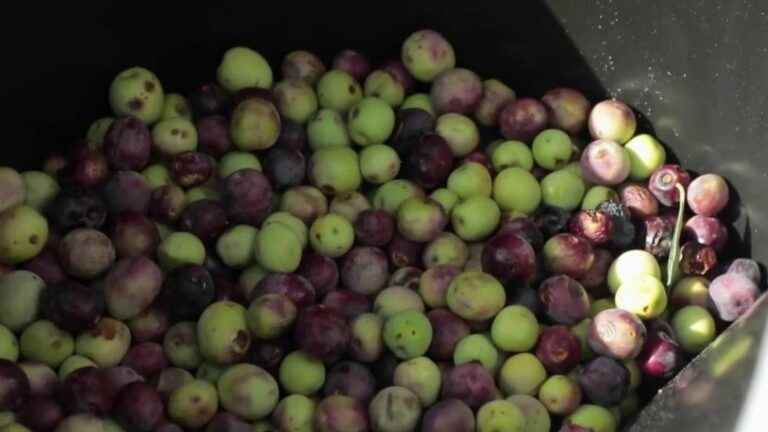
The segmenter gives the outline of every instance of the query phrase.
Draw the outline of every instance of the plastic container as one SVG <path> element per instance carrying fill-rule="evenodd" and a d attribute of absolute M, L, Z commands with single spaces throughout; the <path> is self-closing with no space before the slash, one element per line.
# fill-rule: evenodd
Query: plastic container
<path fill-rule="evenodd" d="M 725 176 L 738 193 L 727 213 L 737 230 L 734 254 L 753 256 L 760 261 L 768 260 L 768 117 L 768 3 L 756 0 L 717 1 L 605 0 L 586 2 L 554 0 L 547 2 L 438 2 L 336 4 L 332 2 L 258 2 L 183 4 L 130 2 L 19 4 L 0 31 L 4 43 L 1 76 L 4 89 L 1 156 L 3 163 L 25 168 L 38 167 L 48 150 L 64 147 L 83 135 L 90 121 L 108 112 L 106 90 L 115 72 L 139 64 L 156 72 L 169 91 L 181 91 L 212 78 L 223 50 L 236 44 L 252 45 L 274 62 L 291 49 L 308 47 L 328 60 L 341 48 L 362 49 L 377 61 L 399 56 L 399 45 L 408 32 L 428 26 L 443 32 L 456 47 L 459 64 L 469 66 L 483 76 L 499 76 L 521 95 L 539 96 L 550 87 L 565 85 L 584 89 L 592 100 L 616 95 L 631 104 L 641 115 L 641 129 L 654 132 L 686 167 L 698 172 L 715 171 Z M 637 418 L 630 431 L 729 431 L 766 430 L 761 411 L 768 397 L 768 352 L 760 346 L 768 309 L 765 300 L 667 386 Z"/>

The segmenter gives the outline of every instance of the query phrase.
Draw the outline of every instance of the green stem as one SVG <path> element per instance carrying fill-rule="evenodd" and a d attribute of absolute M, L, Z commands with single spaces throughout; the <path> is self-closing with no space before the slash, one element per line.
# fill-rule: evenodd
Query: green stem
<path fill-rule="evenodd" d="M 680 253 L 681 248 L 680 243 L 680 239 L 684 223 L 684 214 L 686 199 L 686 192 L 684 187 L 679 182 L 675 186 L 677 187 L 679 202 L 678 214 L 676 222 L 671 246 L 667 264 L 667 288 L 671 290 L 672 284 L 676 282 L 679 273 Z"/>

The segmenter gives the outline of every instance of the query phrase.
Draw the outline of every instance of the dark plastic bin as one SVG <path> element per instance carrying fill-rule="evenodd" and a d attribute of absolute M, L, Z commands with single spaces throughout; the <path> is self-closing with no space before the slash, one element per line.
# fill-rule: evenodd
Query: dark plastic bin
<path fill-rule="evenodd" d="M 697 172 L 719 172 L 732 183 L 735 198 L 728 215 L 735 227 L 734 255 L 749 255 L 766 262 L 768 255 L 768 3 L 758 0 L 695 0 L 674 2 L 662 0 L 553 0 L 548 2 L 526 1 L 488 2 L 357 2 L 349 5 L 332 2 L 225 2 L 210 4 L 157 2 L 43 3 L 28 2 L 7 10 L 1 29 L 4 61 L 0 71 L 4 88 L 2 164 L 26 168 L 39 167 L 47 150 L 65 147 L 83 134 L 90 121 L 108 112 L 106 92 L 113 75 L 127 66 L 142 65 L 156 72 L 169 91 L 182 91 L 212 78 L 223 50 L 238 43 L 253 46 L 274 62 L 291 49 L 308 48 L 328 59 L 341 47 L 357 47 L 379 60 L 398 55 L 401 40 L 417 28 L 432 27 L 444 33 L 455 45 L 459 64 L 475 69 L 481 76 L 502 78 L 521 95 L 539 96 L 550 87 L 565 85 L 584 89 L 592 101 L 615 95 L 632 105 L 641 116 L 641 129 L 654 132 L 685 166 Z M 768 308 L 763 301 L 672 381 L 627 429 L 633 431 L 766 431 L 763 408 L 768 397 L 768 355 L 760 344 Z"/>

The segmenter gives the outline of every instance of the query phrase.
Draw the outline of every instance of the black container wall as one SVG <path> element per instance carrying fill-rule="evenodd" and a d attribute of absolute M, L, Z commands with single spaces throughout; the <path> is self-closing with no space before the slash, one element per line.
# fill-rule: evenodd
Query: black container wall
<path fill-rule="evenodd" d="M 114 74 L 127 66 L 142 65 L 155 71 L 169 91 L 182 91 L 212 78 L 222 51 L 235 44 L 246 44 L 259 50 L 276 65 L 285 53 L 296 48 L 312 49 L 328 59 L 342 46 L 364 50 L 378 60 L 398 55 L 400 41 L 414 30 L 428 26 L 443 32 L 456 46 L 459 64 L 474 69 L 483 76 L 502 78 L 522 95 L 539 96 L 548 88 L 565 85 L 584 89 L 592 100 L 612 95 L 624 99 L 644 115 L 644 128 L 651 128 L 681 162 L 697 172 L 715 171 L 727 177 L 739 194 L 729 213 L 741 240 L 739 252 L 768 262 L 768 204 L 764 195 L 768 177 L 768 5 L 759 0 L 667 2 L 663 0 L 547 1 L 461 4 L 417 2 L 411 5 L 389 3 L 334 7 L 328 2 L 306 6 L 293 2 L 240 2 L 214 6 L 173 5 L 169 3 L 105 2 L 97 4 L 22 5 L 22 10 L 6 13 L 1 35 L 5 60 L 0 75 L 4 84 L 1 163 L 28 168 L 39 166 L 46 151 L 64 147 L 83 134 L 91 120 L 108 113 L 106 90 Z M 735 430 L 742 408 L 757 366 L 768 361 L 757 356 L 767 309 L 758 307 L 748 320 L 732 330 L 720 348 L 749 335 L 750 341 L 742 356 L 733 361 L 733 349 L 713 349 L 674 388 L 641 415 L 634 430 Z M 703 368 L 728 355 L 733 366 L 717 376 Z M 718 389 L 688 405 L 679 402 L 701 392 L 702 382 Z M 751 426 L 742 422 L 739 431 Z"/>

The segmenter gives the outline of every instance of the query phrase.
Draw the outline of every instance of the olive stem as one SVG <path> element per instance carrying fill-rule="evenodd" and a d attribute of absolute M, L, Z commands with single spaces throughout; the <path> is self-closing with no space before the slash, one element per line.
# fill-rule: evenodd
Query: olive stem
<path fill-rule="evenodd" d="M 679 272 L 680 254 L 680 239 L 684 223 L 684 214 L 686 198 L 686 192 L 684 187 L 679 182 L 674 186 L 677 188 L 679 201 L 677 220 L 676 221 L 671 247 L 667 264 L 667 289 L 669 290 L 678 277 Z"/>

